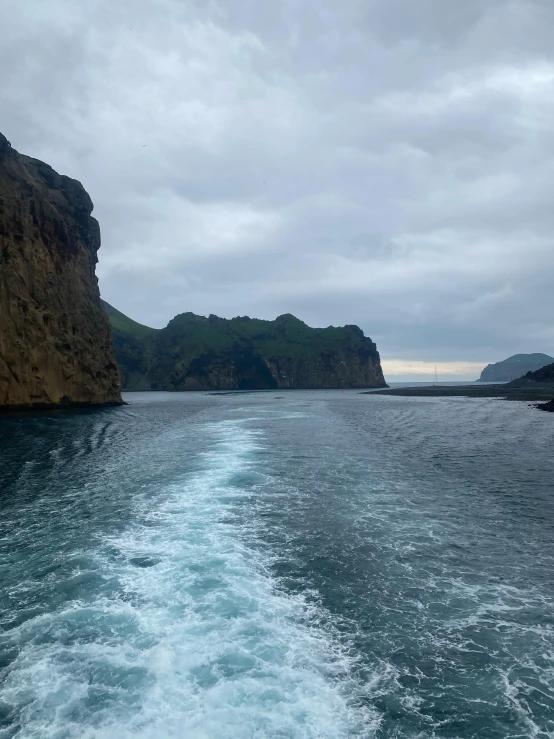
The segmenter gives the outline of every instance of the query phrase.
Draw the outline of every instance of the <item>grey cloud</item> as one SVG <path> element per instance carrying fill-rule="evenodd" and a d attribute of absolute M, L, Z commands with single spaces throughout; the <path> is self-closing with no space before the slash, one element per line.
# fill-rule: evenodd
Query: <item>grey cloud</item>
<path fill-rule="evenodd" d="M 0 91 L 1 129 L 20 151 L 42 158 L 63 172 L 81 180 L 93 198 L 104 236 L 98 271 L 103 297 L 138 320 L 159 326 L 180 311 L 267 317 L 292 311 L 313 325 L 357 323 L 377 341 L 384 357 L 434 361 L 493 361 L 516 351 L 554 351 L 552 272 L 554 268 L 554 213 L 550 199 L 554 186 L 552 121 L 554 114 L 554 6 L 546 0 L 401 0 L 292 2 L 145 0 L 29 1 L 0 0 L 7 27 L 0 44 L 4 82 Z"/>

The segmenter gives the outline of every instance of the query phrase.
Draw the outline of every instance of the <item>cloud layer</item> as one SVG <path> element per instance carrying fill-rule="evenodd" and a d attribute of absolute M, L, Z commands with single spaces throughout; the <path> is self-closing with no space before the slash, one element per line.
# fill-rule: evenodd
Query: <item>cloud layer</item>
<path fill-rule="evenodd" d="M 176 0 L 48 0 L 0 0 L 0 8 L 7 25 L 1 40 L 0 128 L 17 148 L 82 181 L 93 199 L 104 237 L 98 273 L 103 297 L 137 320 L 159 327 L 182 311 L 269 318 L 291 311 L 312 325 L 357 323 L 377 342 L 383 356 L 392 362 L 487 363 L 520 351 L 553 352 L 554 190 L 554 5 L 548 0 L 361 0 L 258 3 L 253 0 L 190 1 Z"/>

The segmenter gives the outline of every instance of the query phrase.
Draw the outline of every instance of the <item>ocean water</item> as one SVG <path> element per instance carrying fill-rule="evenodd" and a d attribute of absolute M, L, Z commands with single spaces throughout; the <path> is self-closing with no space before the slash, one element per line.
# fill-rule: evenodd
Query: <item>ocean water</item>
<path fill-rule="evenodd" d="M 129 394 L 127 407 L 0 420 L 0 738 L 93 739 L 139 738 L 242 739 L 442 738 L 509 739 L 554 737 L 554 417 L 518 403 L 487 399 L 378 397 L 350 391 L 294 391 L 241 394 Z"/>

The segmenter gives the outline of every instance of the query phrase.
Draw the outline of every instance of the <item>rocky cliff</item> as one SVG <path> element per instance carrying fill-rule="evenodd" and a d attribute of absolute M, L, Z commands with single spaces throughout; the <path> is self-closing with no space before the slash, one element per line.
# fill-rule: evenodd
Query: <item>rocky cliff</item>
<path fill-rule="evenodd" d="M 333 327 L 315 330 L 290 314 L 268 321 L 243 317 L 225 319 L 212 315 L 207 318 L 190 313 L 178 315 L 164 329 L 154 330 L 136 323 L 111 307 L 107 306 L 113 331 L 116 356 L 121 368 L 124 388 L 134 390 L 216 390 L 302 388 L 347 388 L 386 387 L 376 346 L 357 326 Z"/>
<path fill-rule="evenodd" d="M 95 269 L 100 241 L 98 221 L 91 217 L 93 206 L 90 198 L 79 182 L 58 174 L 46 164 L 16 152 L 0 133 L 0 408 L 112 404 L 121 402 L 119 373 L 113 351 L 110 325 L 100 299 Z"/>

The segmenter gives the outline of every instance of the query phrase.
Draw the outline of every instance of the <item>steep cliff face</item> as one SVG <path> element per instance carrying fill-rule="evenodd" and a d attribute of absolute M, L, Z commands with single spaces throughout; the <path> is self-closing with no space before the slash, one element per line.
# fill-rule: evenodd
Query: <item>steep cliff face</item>
<path fill-rule="evenodd" d="M 0 133 L 0 408 L 67 405 L 112 404 L 121 402 L 119 372 L 113 351 L 110 325 L 100 300 L 95 268 L 100 240 L 99 223 L 90 215 L 94 205 L 79 182 L 58 174 L 46 164 L 16 152 Z"/>
<path fill-rule="evenodd" d="M 291 315 L 282 315 L 273 322 L 241 317 L 228 320 L 212 315 L 207 318 L 189 313 L 178 315 L 164 329 L 156 330 L 135 323 L 107 305 L 113 330 L 116 355 L 122 371 L 124 388 L 134 390 L 234 390 L 241 389 L 386 387 L 376 346 L 356 325 L 339 328 L 313 329 Z"/>

